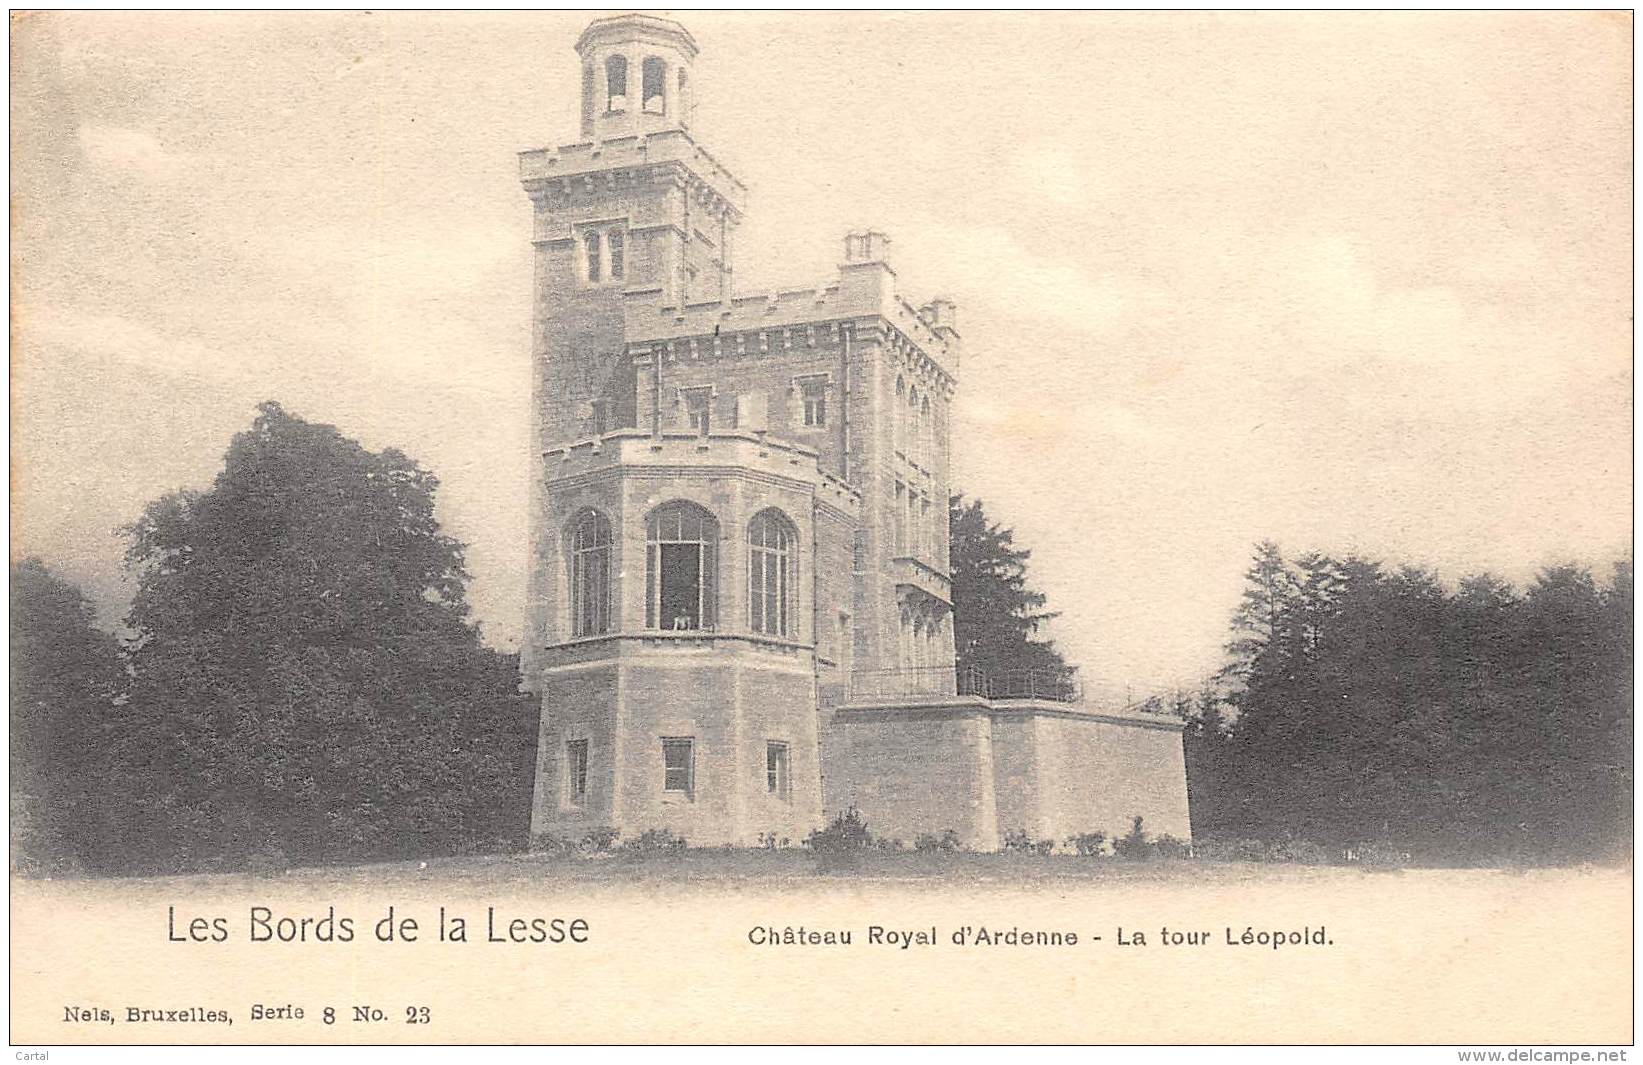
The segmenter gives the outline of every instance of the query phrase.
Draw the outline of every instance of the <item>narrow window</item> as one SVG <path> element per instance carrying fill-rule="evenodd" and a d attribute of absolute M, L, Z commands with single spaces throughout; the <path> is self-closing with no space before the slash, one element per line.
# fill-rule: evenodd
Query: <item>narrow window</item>
<path fill-rule="evenodd" d="M 643 109 L 646 113 L 661 114 L 665 113 L 665 99 L 666 69 L 664 61 L 657 57 L 647 57 L 642 64 L 642 89 Z"/>
<path fill-rule="evenodd" d="M 907 459 L 916 465 L 920 462 L 919 446 L 921 441 L 918 416 L 919 408 L 919 395 L 916 386 L 909 389 L 904 447 L 904 452 Z"/>
<path fill-rule="evenodd" d="M 921 431 L 919 450 L 926 468 L 933 468 L 932 457 L 933 450 L 932 445 L 934 437 L 930 404 L 927 394 L 921 401 L 919 424 Z"/>
<path fill-rule="evenodd" d="M 586 64 L 583 70 L 581 123 L 583 135 L 587 136 L 592 134 L 596 105 L 596 70 L 593 64 Z"/>
<path fill-rule="evenodd" d="M 907 554 L 911 557 L 917 557 L 920 553 L 918 549 L 921 539 L 918 521 L 916 495 L 910 488 L 907 493 L 907 513 L 906 522 L 908 530 Z"/>
<path fill-rule="evenodd" d="M 714 629 L 716 614 L 718 524 L 711 514 L 693 504 L 681 502 L 666 505 L 653 513 L 647 524 L 647 628 L 677 630 Z"/>
<path fill-rule="evenodd" d="M 583 234 L 583 240 L 586 264 L 586 275 L 589 282 L 597 282 L 601 280 L 601 260 L 600 237 L 597 231 L 589 231 Z"/>
<path fill-rule="evenodd" d="M 689 99 L 687 93 L 687 86 L 688 82 L 686 70 L 681 67 L 678 71 L 676 106 L 676 112 L 681 126 L 689 126 Z"/>
<path fill-rule="evenodd" d="M 611 280 L 619 280 L 623 278 L 625 265 L 625 243 L 623 231 L 618 230 L 611 230 L 606 235 L 609 263 L 609 276 Z"/>
<path fill-rule="evenodd" d="M 571 804 L 581 805 L 584 801 L 587 793 L 588 743 L 586 739 L 567 742 L 567 781 Z"/>
<path fill-rule="evenodd" d="M 682 396 L 688 424 L 692 430 L 704 436 L 708 435 L 711 427 L 711 389 L 706 388 L 684 389 Z"/>
<path fill-rule="evenodd" d="M 620 55 L 612 55 L 606 59 L 607 111 L 613 112 L 625 110 L 627 105 L 627 72 L 628 66 L 626 58 Z"/>
<path fill-rule="evenodd" d="M 772 741 L 767 743 L 767 792 L 785 801 L 790 797 L 788 743 Z"/>
<path fill-rule="evenodd" d="M 787 519 L 778 512 L 767 510 L 755 516 L 749 528 L 749 586 L 750 626 L 754 632 L 769 635 L 790 636 L 790 597 L 793 548 L 796 538 Z"/>
<path fill-rule="evenodd" d="M 593 436 L 602 436 L 609 431 L 609 399 L 596 399 L 591 402 L 591 431 Z"/>
<path fill-rule="evenodd" d="M 800 383 L 803 406 L 803 423 L 805 427 L 825 427 L 827 417 L 827 379 L 822 377 L 804 378 Z"/>
<path fill-rule="evenodd" d="M 891 411 L 893 447 L 896 452 L 905 456 L 906 450 L 904 439 L 905 431 L 902 404 L 905 397 L 905 386 L 902 378 L 898 376 L 895 387 L 895 402 Z"/>
<path fill-rule="evenodd" d="M 572 569 L 571 593 L 573 637 L 584 637 L 610 632 L 611 527 L 607 518 L 591 509 L 582 515 L 574 528 L 571 547 Z"/>
<path fill-rule="evenodd" d="M 693 795 L 693 739 L 686 737 L 663 737 L 662 742 L 664 773 L 664 791 Z"/>
<path fill-rule="evenodd" d="M 903 499 L 907 493 L 902 483 L 898 481 L 894 486 L 895 553 L 898 558 L 906 555 L 906 546 L 907 532 Z"/>

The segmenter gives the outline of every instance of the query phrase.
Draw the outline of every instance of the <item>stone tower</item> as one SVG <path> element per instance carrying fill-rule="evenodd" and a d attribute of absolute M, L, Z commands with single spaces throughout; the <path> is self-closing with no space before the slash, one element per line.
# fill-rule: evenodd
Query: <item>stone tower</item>
<path fill-rule="evenodd" d="M 696 844 L 799 840 L 831 814 L 855 804 L 898 835 L 955 828 L 971 846 L 994 847 L 999 839 L 993 736 L 1012 752 L 1039 710 L 1013 705 L 1008 726 L 996 726 L 994 705 L 955 678 L 947 531 L 950 409 L 960 351 L 953 303 L 939 299 L 916 306 L 900 295 L 886 235 L 870 229 L 847 234 L 837 278 L 822 288 L 736 294 L 732 242 L 744 210 L 745 187 L 692 138 L 694 39 L 675 21 L 632 15 L 593 21 L 578 41 L 581 140 L 520 155 L 521 180 L 534 208 L 533 466 L 530 490 L 531 570 L 522 671 L 542 702 L 532 832 L 579 839 L 593 828 L 668 829 Z"/>

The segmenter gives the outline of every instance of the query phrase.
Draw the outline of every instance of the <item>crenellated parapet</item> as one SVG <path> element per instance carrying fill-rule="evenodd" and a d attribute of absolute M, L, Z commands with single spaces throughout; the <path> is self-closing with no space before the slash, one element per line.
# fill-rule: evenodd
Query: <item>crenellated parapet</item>
<path fill-rule="evenodd" d="M 579 196 L 615 190 L 622 184 L 672 182 L 687 193 L 693 202 L 710 213 L 727 215 L 733 223 L 739 223 L 745 209 L 747 188 L 683 130 L 667 130 L 655 133 L 628 135 L 604 141 L 589 141 L 523 152 L 519 154 L 520 180 L 538 208 L 561 209 L 574 206 Z"/>
<path fill-rule="evenodd" d="M 636 430 L 621 430 L 546 450 L 543 454 L 544 479 L 557 491 L 566 491 L 619 471 L 624 476 L 645 476 L 657 478 L 733 476 L 745 480 L 765 480 L 776 486 L 810 489 L 818 506 L 826 507 L 852 522 L 858 518 L 862 501 L 858 490 L 820 467 L 816 450 L 749 430 L 717 430 L 706 436 L 674 431 L 657 436 Z"/>
<path fill-rule="evenodd" d="M 949 394 L 956 383 L 959 351 L 956 330 L 933 327 L 927 316 L 895 291 L 893 272 L 886 267 L 871 275 L 846 269 L 836 283 L 820 287 L 786 289 L 676 306 L 663 303 L 660 287 L 631 288 L 624 293 L 624 323 L 629 351 L 669 359 L 737 357 L 799 351 L 836 340 L 840 329 L 849 323 L 856 341 L 881 344 L 906 365 L 927 376 Z"/>

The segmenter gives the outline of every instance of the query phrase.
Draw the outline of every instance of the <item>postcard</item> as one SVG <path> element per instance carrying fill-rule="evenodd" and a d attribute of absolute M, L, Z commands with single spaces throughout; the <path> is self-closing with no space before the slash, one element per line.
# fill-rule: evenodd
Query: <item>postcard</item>
<path fill-rule="evenodd" d="M 1621 1062 L 1633 1037 L 1632 20 L 1630 12 L 44 12 L 11 15 L 10 1040 L 19 1053 L 127 1044 L 983 1043 L 1455 1046 L 1464 1055 L 1561 1046 Z"/>

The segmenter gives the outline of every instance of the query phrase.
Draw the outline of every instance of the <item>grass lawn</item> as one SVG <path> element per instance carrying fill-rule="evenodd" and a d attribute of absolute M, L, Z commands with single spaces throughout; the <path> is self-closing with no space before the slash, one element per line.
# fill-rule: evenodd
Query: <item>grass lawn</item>
<path fill-rule="evenodd" d="M 855 869 L 822 870 L 816 855 L 802 846 L 782 849 L 697 849 L 636 855 L 627 853 L 556 855 L 529 853 L 438 858 L 345 866 L 301 867 L 279 872 L 220 874 L 139 878 L 146 883 L 189 882 L 201 885 L 267 882 L 368 887 L 439 884 L 479 888 L 541 884 L 629 885 L 674 882 L 732 885 L 787 881 L 822 886 L 830 881 L 940 884 L 954 881 L 1000 885 L 1045 883 L 1094 884 L 1285 882 L 1299 883 L 1403 876 L 1405 870 L 1352 866 L 1170 859 L 1130 860 L 1114 857 L 952 852 L 944 853 L 863 851 Z M 1411 870 L 1410 874 L 1461 873 L 1523 875 L 1525 870 Z"/>

